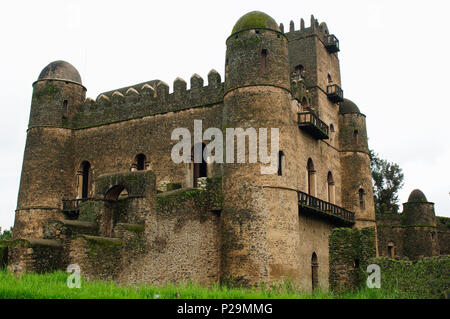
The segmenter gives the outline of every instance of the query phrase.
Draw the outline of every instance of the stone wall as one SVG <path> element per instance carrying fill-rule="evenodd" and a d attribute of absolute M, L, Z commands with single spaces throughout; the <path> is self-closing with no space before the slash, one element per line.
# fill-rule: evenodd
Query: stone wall
<path fill-rule="evenodd" d="M 376 257 L 376 239 L 375 228 L 368 228 L 358 229 L 340 228 L 334 229 L 330 237 L 329 247 L 330 253 L 330 277 L 329 275 L 330 288 L 334 291 L 340 291 L 346 289 L 359 289 L 365 278 L 365 270 L 370 263 L 370 259 Z"/>
<path fill-rule="evenodd" d="M 436 217 L 437 221 L 437 229 L 439 245 L 440 253 L 442 255 L 450 255 L 450 218 L 446 217 Z"/>

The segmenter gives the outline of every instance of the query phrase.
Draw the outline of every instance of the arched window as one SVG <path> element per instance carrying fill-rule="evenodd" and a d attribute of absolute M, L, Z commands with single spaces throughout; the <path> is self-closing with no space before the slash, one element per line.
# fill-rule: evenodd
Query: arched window
<path fill-rule="evenodd" d="M 327 77 L 328 81 L 329 84 L 333 83 L 332 77 L 330 73 L 329 72 Z"/>
<path fill-rule="evenodd" d="M 315 196 L 315 171 L 313 162 L 311 158 L 309 158 L 307 164 L 307 172 L 308 176 L 307 180 L 308 186 L 308 194 Z"/>
<path fill-rule="evenodd" d="M 395 257 L 395 243 L 391 242 L 389 242 L 388 245 L 387 250 L 388 248 L 388 257 L 393 258 Z"/>
<path fill-rule="evenodd" d="M 294 71 L 294 73 L 297 78 L 303 78 L 304 76 L 304 69 L 303 65 L 299 64 L 300 65 L 295 66 Z"/>
<path fill-rule="evenodd" d="M 194 162 L 193 171 L 193 187 L 197 187 L 197 184 L 198 178 L 205 177 L 207 177 L 207 164 L 204 158 L 203 153 L 204 155 L 205 144 L 201 143 L 201 162 L 196 164 L 194 160 L 195 158 L 194 154 L 195 150 L 195 145 L 192 149 L 192 161 Z"/>
<path fill-rule="evenodd" d="M 278 154 L 278 176 L 282 176 L 284 171 L 285 161 L 284 155 L 283 151 L 279 151 Z"/>
<path fill-rule="evenodd" d="M 361 210 L 365 209 L 365 193 L 363 189 L 362 188 L 358 190 L 359 198 L 359 204 Z"/>
<path fill-rule="evenodd" d="M 145 168 L 146 157 L 143 153 L 136 155 L 135 162 L 136 160 L 136 166 L 137 170 L 144 170 Z"/>
<path fill-rule="evenodd" d="M 82 185 L 81 194 L 81 198 L 86 199 L 84 198 L 88 198 L 89 188 L 89 179 L 90 163 L 87 161 L 83 161 L 81 165 L 82 176 L 82 180 L 81 185 Z"/>
<path fill-rule="evenodd" d="M 333 140 L 334 142 L 334 137 L 335 129 L 333 124 L 330 124 L 330 144 L 334 145 Z"/>
<path fill-rule="evenodd" d="M 303 97 L 302 97 L 301 101 L 301 105 L 304 106 L 309 106 L 308 100 L 305 96 Z"/>
<path fill-rule="evenodd" d="M 335 204 L 335 191 L 334 186 L 335 188 L 333 177 L 331 172 L 328 172 L 327 178 L 328 202 Z"/>
<path fill-rule="evenodd" d="M 359 141 L 359 132 L 358 130 L 354 130 L 353 135 L 353 140 L 355 145 L 358 145 Z"/>
<path fill-rule="evenodd" d="M 262 49 L 261 52 L 261 74 L 266 74 L 267 64 L 267 49 Z"/>
<path fill-rule="evenodd" d="M 318 274 L 318 266 L 319 268 L 318 260 L 317 256 L 315 252 L 313 252 L 311 260 L 312 281 L 312 290 L 315 290 L 318 286 L 319 281 Z"/>

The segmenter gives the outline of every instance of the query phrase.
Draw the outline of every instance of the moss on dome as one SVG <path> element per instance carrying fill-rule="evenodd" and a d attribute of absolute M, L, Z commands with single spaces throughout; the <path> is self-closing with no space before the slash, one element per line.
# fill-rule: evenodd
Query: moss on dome
<path fill-rule="evenodd" d="M 265 29 L 270 29 L 276 31 L 281 32 L 275 20 L 268 15 L 262 12 L 258 11 L 253 11 L 246 14 L 239 19 L 236 23 L 232 30 L 232 34 L 241 31 L 249 29 L 256 29 L 260 28 Z"/>

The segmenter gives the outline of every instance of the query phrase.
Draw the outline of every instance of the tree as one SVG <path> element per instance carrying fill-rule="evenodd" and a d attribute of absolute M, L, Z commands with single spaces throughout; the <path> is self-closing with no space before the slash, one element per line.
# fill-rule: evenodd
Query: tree
<path fill-rule="evenodd" d="M 12 232 L 13 228 L 11 226 L 9 230 L 5 230 L 2 232 L 0 227 L 0 240 L 11 240 L 12 236 Z"/>
<path fill-rule="evenodd" d="M 371 150 L 369 150 L 371 171 L 374 191 L 375 213 L 398 213 L 399 208 L 398 201 L 398 192 L 403 185 L 404 174 L 398 164 L 390 162 L 384 159 L 379 158 L 378 154 Z"/>

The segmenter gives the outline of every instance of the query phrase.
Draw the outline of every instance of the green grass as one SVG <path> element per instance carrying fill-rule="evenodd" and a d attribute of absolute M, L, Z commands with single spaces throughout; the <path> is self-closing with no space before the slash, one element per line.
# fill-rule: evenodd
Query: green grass
<path fill-rule="evenodd" d="M 97 281 L 81 282 L 81 289 L 73 288 L 68 288 L 66 282 L 69 274 L 61 271 L 47 274 L 37 274 L 15 275 L 0 269 L 0 299 L 149 299 L 247 299 L 328 299 L 332 298 L 361 299 L 400 298 L 399 294 L 388 293 L 379 289 L 366 289 L 353 293 L 349 292 L 338 295 L 321 291 L 317 291 L 312 294 L 297 291 L 287 283 L 281 286 L 263 287 L 250 289 L 240 288 L 230 288 L 216 284 L 209 287 L 205 287 L 192 283 L 174 285 L 170 284 L 162 287 L 145 285 L 127 286 L 121 286 L 112 282 Z"/>

